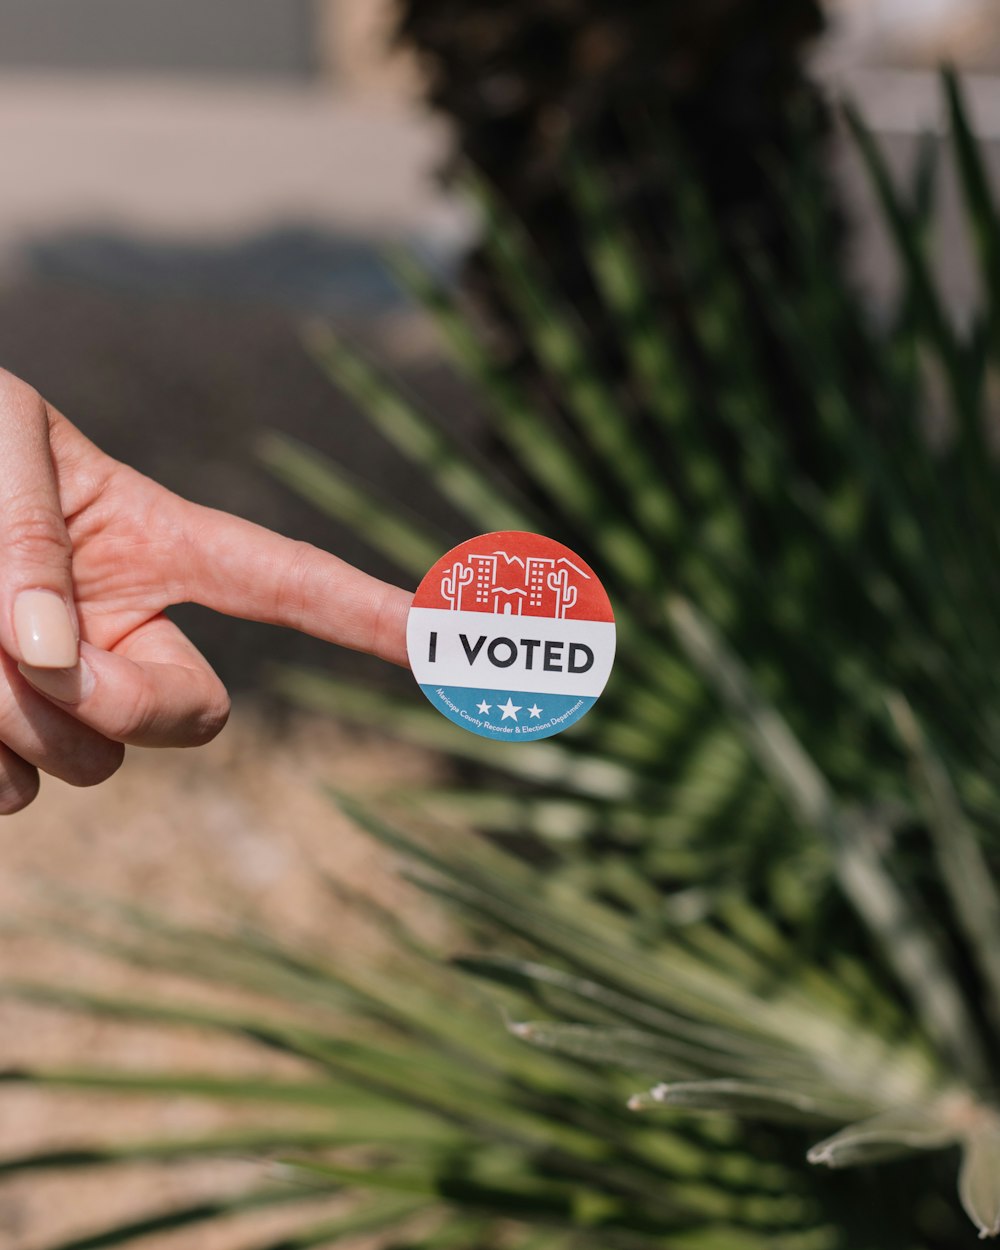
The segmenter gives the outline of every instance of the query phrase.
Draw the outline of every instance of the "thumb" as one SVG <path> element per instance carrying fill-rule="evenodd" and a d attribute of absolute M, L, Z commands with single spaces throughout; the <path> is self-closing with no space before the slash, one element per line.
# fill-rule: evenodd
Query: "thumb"
<path fill-rule="evenodd" d="M 73 599 L 71 568 L 72 550 L 61 507 L 57 478 L 50 447 L 48 411 L 44 402 L 32 388 L 0 370 L 0 646 L 15 660 L 40 668 L 72 668 L 78 663 L 78 634 Z"/>
<path fill-rule="evenodd" d="M 413 594 L 362 572 L 344 561 L 308 543 L 288 539 L 245 520 L 184 501 L 182 523 L 187 556 L 186 587 L 189 599 L 224 614 L 292 628 L 347 648 L 362 651 L 407 667 L 406 622 Z"/>

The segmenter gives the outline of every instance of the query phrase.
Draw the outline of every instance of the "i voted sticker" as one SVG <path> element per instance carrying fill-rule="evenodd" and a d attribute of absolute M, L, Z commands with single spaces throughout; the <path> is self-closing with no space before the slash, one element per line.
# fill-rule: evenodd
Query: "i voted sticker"
<path fill-rule="evenodd" d="M 460 544 L 436 562 L 419 585 L 408 617 L 407 644 L 410 666 L 427 699 L 447 718 L 471 732 L 494 740 L 527 741 L 549 737 L 568 728 L 588 712 L 604 689 L 612 668 L 616 645 L 614 616 L 606 592 L 592 569 L 564 545 L 537 534 L 505 531 L 482 535 Z"/>

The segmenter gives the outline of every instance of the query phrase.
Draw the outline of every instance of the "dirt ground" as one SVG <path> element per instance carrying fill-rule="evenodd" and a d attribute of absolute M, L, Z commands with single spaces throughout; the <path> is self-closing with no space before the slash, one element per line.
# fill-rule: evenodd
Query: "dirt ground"
<path fill-rule="evenodd" d="M 359 793 L 428 775 L 428 759 L 385 740 L 302 715 L 281 718 L 280 726 L 252 700 L 243 699 L 222 737 L 201 751 L 131 751 L 122 772 L 100 788 L 83 792 L 52 781 L 34 806 L 0 825 L 4 864 L 0 896 L 5 935 L 0 940 L 0 978 L 41 979 L 135 993 L 149 992 L 143 974 L 112 968 L 82 950 L 9 930 L 44 904 L 48 885 L 81 895 L 124 898 L 175 918 L 213 923 L 248 921 L 268 932 L 351 961 L 379 957 L 379 935 L 332 903 L 315 866 L 372 889 L 393 907 L 415 905 L 387 858 L 344 819 L 319 790 L 324 782 Z M 236 1160 L 208 1165 L 132 1166 L 111 1184 L 98 1173 L 24 1177 L 0 1183 L 0 1245 L 6 1250 L 35 1250 L 96 1229 L 100 1224 L 240 1187 L 263 1170 L 258 1162 Z M 89 1021 L 46 1008 L 0 1001 L 0 1069 L 23 1064 L 242 1072 L 295 1071 L 295 1064 L 270 1058 L 253 1046 L 206 1040 L 195 1033 Z M 99 1113 L 101 1137 L 122 1140 L 227 1127 L 235 1116 L 211 1111 L 194 1099 L 153 1100 L 38 1093 L 9 1087 L 0 1093 L 0 1150 L 6 1156 L 91 1140 Z M 232 1219 L 212 1232 L 188 1230 L 149 1242 L 159 1250 L 222 1250 L 264 1242 L 288 1226 L 289 1216 L 279 1210 Z M 331 1210 L 329 1201 L 317 1205 L 317 1216 Z"/>

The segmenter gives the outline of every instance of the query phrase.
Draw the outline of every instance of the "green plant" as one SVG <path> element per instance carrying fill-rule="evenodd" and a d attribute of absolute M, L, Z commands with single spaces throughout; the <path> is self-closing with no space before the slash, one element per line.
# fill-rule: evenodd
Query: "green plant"
<path fill-rule="evenodd" d="M 901 295 L 895 316 L 874 328 L 836 262 L 821 177 L 808 155 L 778 177 L 795 248 L 795 287 L 779 282 L 748 227 L 734 274 L 694 179 L 677 180 L 677 152 L 663 158 L 679 194 L 695 341 L 658 318 L 632 244 L 585 159 L 567 171 L 597 287 L 618 328 L 627 381 L 604 375 L 529 240 L 490 195 L 480 192 L 490 248 L 525 336 L 559 403 L 539 398 L 471 331 L 450 296 L 404 258 L 399 272 L 436 316 L 460 363 L 493 402 L 493 431 L 532 488 L 519 494 L 497 461 L 476 456 L 321 328 L 311 338 L 319 359 L 476 529 L 534 528 L 565 542 L 601 571 L 619 616 L 620 660 L 613 684 L 594 712 L 560 739 L 506 751 L 462 733 L 410 695 L 395 697 L 302 671 L 281 679 L 295 697 L 438 747 L 468 768 L 465 785 L 339 799 L 371 834 L 403 854 L 423 889 L 462 920 L 465 953 L 444 965 L 399 920 L 355 896 L 398 941 L 393 963 L 361 973 L 259 935 L 195 933 L 134 912 L 62 921 L 74 938 L 141 965 L 254 992 L 258 1005 L 225 1011 L 163 996 L 127 1002 L 69 987 L 6 984 L 5 991 L 81 1010 L 241 1036 L 300 1061 L 298 1080 L 96 1071 L 6 1073 L 8 1082 L 237 1100 L 262 1111 L 239 1137 L 101 1145 L 66 1156 L 7 1160 L 8 1171 L 255 1151 L 283 1169 L 258 1190 L 76 1242 L 72 1250 L 138 1242 L 153 1229 L 214 1219 L 233 1205 L 304 1201 L 349 1189 L 359 1205 L 280 1241 L 283 1248 L 336 1244 L 361 1229 L 380 1229 L 394 1248 L 867 1248 L 950 1248 L 973 1234 L 952 1194 L 957 1167 L 964 1210 L 986 1236 L 1000 1230 L 1000 1120 L 991 1098 L 1000 1028 L 1000 905 L 995 870 L 1000 792 L 997 727 L 997 475 L 989 408 L 1000 322 L 1000 222 L 953 78 L 946 79 L 954 146 L 982 280 L 982 307 L 961 332 L 950 322 L 926 259 L 937 146 L 925 144 L 911 188 L 899 192 L 861 121 L 850 122 L 900 259 Z M 263 450 L 273 469 L 417 576 L 451 543 L 311 451 L 275 438 Z M 802 411 L 782 412 L 760 345 L 775 338 L 797 376 Z M 749 284 L 772 320 L 762 340 L 744 311 Z"/>
<path fill-rule="evenodd" d="M 675 131 L 694 165 L 723 247 L 729 250 L 748 215 L 783 277 L 789 242 L 780 191 L 762 161 L 788 161 L 804 135 L 817 148 L 824 144 L 829 124 L 821 93 L 803 70 L 804 58 L 824 23 L 818 0 L 716 0 L 700 6 L 663 0 L 625 5 L 610 0 L 510 0 L 501 7 L 479 0 L 400 0 L 399 36 L 417 55 L 426 74 L 429 102 L 446 117 L 454 134 L 459 165 L 471 165 L 523 223 L 545 255 L 548 274 L 587 325 L 589 350 L 597 354 L 606 376 L 617 376 L 622 368 L 618 328 L 594 284 L 584 235 L 563 171 L 567 140 L 582 141 L 620 220 L 629 223 L 644 264 L 655 277 L 649 295 L 687 331 L 687 293 L 673 245 L 678 208 L 673 179 L 664 178 L 656 154 L 664 130 Z M 467 261 L 463 284 L 527 384 L 542 384 L 543 373 L 518 327 L 519 317 L 489 249 L 476 248 Z M 753 289 L 743 292 L 753 305 Z"/>

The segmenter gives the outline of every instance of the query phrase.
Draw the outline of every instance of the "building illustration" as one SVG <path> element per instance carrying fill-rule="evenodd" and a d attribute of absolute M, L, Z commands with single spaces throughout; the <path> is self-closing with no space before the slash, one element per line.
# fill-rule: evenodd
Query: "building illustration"
<path fill-rule="evenodd" d="M 442 577 L 439 591 L 451 610 L 473 610 L 508 615 L 527 615 L 563 619 L 577 602 L 579 581 L 590 580 L 589 575 L 568 559 L 530 556 L 525 559 L 502 551 L 490 553 L 476 553 L 454 563 Z"/>

